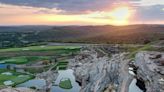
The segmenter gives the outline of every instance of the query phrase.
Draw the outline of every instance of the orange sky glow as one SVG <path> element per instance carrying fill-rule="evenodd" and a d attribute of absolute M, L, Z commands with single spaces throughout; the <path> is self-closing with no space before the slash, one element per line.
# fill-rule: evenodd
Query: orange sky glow
<path fill-rule="evenodd" d="M 104 25 L 108 24 L 113 25 L 128 25 L 134 23 L 143 23 L 140 21 L 135 20 L 134 15 L 136 11 L 135 10 L 135 9 L 130 6 L 126 5 L 121 5 L 113 7 L 107 11 L 96 11 L 83 14 L 61 14 L 58 12 L 62 12 L 64 11 L 53 8 L 53 9 L 31 7 L 25 6 L 20 6 L 12 5 L 0 4 L 0 16 L 1 20 L 0 25 L 13 25 L 17 24 L 26 25 L 36 25 L 34 24 L 41 25 Z M 49 11 L 52 13 L 47 13 L 37 12 L 43 10 Z M 155 21 L 158 23 L 163 23 L 163 21 Z"/>

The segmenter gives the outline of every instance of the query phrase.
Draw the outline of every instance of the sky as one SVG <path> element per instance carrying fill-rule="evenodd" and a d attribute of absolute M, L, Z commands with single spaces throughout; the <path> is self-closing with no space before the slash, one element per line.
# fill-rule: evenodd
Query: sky
<path fill-rule="evenodd" d="M 122 25 L 141 24 L 164 24 L 164 0 L 0 0 L 0 25 Z"/>

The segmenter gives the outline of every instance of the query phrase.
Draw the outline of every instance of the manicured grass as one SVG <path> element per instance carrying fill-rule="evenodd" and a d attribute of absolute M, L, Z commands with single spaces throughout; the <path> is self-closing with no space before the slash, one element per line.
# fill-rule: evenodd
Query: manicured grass
<path fill-rule="evenodd" d="M 3 60 L 0 60 L 1 63 L 14 64 L 24 64 L 29 63 L 35 61 L 44 60 L 48 60 L 51 58 L 47 56 L 21 56 L 19 57 L 12 57 L 8 59 L 4 58 Z"/>
<path fill-rule="evenodd" d="M 28 80 L 34 78 L 34 76 L 30 75 L 28 75 L 21 73 L 16 72 L 3 69 L 0 69 L 0 85 L 4 85 L 4 81 L 6 81 L 10 80 L 14 82 L 14 84 L 10 86 L 15 86 Z M 7 75 L 1 74 L 4 72 L 9 72 L 13 74 L 11 75 Z M 20 75 L 22 76 L 19 76 Z"/>
<path fill-rule="evenodd" d="M 0 52 L 11 52 L 24 51 L 43 51 L 56 50 L 68 49 L 72 50 L 81 48 L 79 47 L 81 46 L 33 46 L 29 47 L 17 48 L 0 49 Z"/>
<path fill-rule="evenodd" d="M 9 59 L 1 60 L 2 62 L 10 64 L 23 64 L 28 62 L 27 58 L 23 56 L 21 57 L 14 57 Z"/>
<path fill-rule="evenodd" d="M 68 67 L 65 65 L 61 65 L 57 67 L 59 68 L 57 69 L 62 70 L 64 70 Z"/>
<path fill-rule="evenodd" d="M 27 56 L 26 59 L 27 57 L 28 61 L 32 61 L 43 60 L 47 60 L 51 58 L 47 56 Z"/>
<path fill-rule="evenodd" d="M 69 79 L 64 79 L 60 80 L 59 87 L 63 88 L 64 89 L 71 89 L 72 87 L 72 85 L 70 79 L 68 78 Z"/>
<path fill-rule="evenodd" d="M 68 67 L 67 66 L 68 62 L 66 61 L 60 61 L 58 62 L 54 65 L 54 66 L 52 70 L 57 70 L 55 69 L 64 70 Z"/>
<path fill-rule="evenodd" d="M 60 61 L 60 63 L 59 61 L 57 66 L 63 65 L 67 65 L 69 63 L 66 61 Z"/>
<path fill-rule="evenodd" d="M 34 76 L 29 75 L 25 75 L 21 77 L 16 76 L 18 77 L 12 79 L 10 79 L 14 82 L 16 83 L 12 86 L 15 86 L 22 83 L 34 78 Z"/>
<path fill-rule="evenodd" d="M 17 78 L 17 76 L 11 75 L 4 75 L 0 74 L 0 85 L 4 85 L 3 82 L 9 80 L 11 80 Z"/>
<path fill-rule="evenodd" d="M 56 70 L 58 68 L 60 70 L 65 70 L 67 67 L 68 62 L 66 61 L 61 61 L 57 62 L 57 63 L 53 69 L 54 70 Z"/>

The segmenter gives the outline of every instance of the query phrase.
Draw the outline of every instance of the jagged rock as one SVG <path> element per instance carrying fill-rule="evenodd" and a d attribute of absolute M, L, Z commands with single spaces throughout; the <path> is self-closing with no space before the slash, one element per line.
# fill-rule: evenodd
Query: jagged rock
<path fill-rule="evenodd" d="M 93 49 L 87 51 L 83 51 L 78 55 L 77 55 L 75 59 L 72 59 L 69 63 L 69 67 L 73 69 L 74 70 L 74 74 L 76 78 L 77 81 L 81 83 L 81 92 L 101 92 L 105 89 L 110 86 L 112 88 L 113 92 L 118 92 L 119 86 L 121 85 L 120 81 L 121 82 L 123 78 L 123 76 L 120 76 L 121 68 L 120 62 L 124 62 L 124 60 L 123 60 L 125 56 L 124 55 L 125 53 L 111 55 L 113 56 L 110 58 L 105 55 L 100 57 L 98 56 L 101 51 L 97 51 L 100 49 L 94 48 L 95 49 L 91 48 Z M 85 58 L 82 58 L 83 57 Z"/>
<path fill-rule="evenodd" d="M 142 79 L 144 82 L 146 86 L 146 92 L 164 92 L 164 80 L 163 82 L 164 76 L 164 67 L 163 65 L 164 53 L 156 52 L 147 52 L 141 51 L 143 52 L 139 52 L 136 56 L 135 61 L 136 61 L 135 64 L 138 68 L 137 71 L 137 75 L 138 79 Z"/>

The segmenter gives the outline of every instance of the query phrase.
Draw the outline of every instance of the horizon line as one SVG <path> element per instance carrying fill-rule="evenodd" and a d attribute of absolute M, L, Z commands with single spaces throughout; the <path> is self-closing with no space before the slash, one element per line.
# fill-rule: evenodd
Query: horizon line
<path fill-rule="evenodd" d="M 9 27 L 14 26 L 12 27 L 26 26 L 55 26 L 59 27 L 66 26 L 127 26 L 140 25 L 164 25 L 164 24 L 156 24 L 142 23 L 138 23 L 134 24 L 122 25 L 114 25 L 110 24 L 98 25 L 66 25 L 68 24 L 64 25 L 55 25 L 49 24 L 51 25 L 46 24 L 42 25 L 32 24 L 18 25 L 17 24 L 15 25 L 5 25 L 1 24 L 3 25 L 0 24 L 0 27 L 4 27 L 2 26 L 7 27 Z"/>

